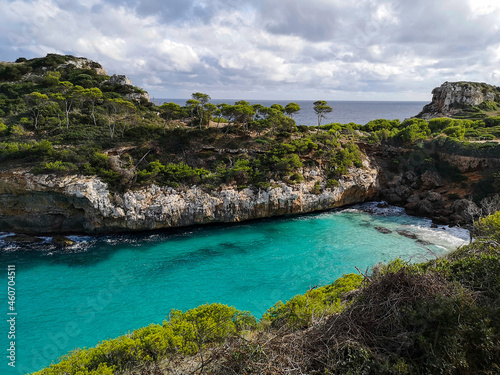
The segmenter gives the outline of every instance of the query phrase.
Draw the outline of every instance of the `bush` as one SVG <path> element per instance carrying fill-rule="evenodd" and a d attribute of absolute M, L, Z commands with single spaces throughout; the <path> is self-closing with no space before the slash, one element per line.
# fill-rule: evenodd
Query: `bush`
<path fill-rule="evenodd" d="M 378 120 L 373 120 L 369 122 L 363 127 L 362 126 L 361 130 L 370 132 L 384 130 L 389 130 L 389 131 L 395 128 L 397 129 L 400 125 L 400 121 L 396 119 L 397 120 L 376 119 Z"/>
<path fill-rule="evenodd" d="M 430 128 L 429 130 L 428 124 L 425 120 L 415 119 L 410 120 L 405 120 L 401 125 L 402 129 L 398 132 L 396 136 L 404 142 L 408 144 L 420 139 L 426 139 L 431 133 Z"/>
<path fill-rule="evenodd" d="M 0 122 L 0 136 L 3 136 L 7 134 L 9 130 L 7 126 L 2 122 Z"/>
<path fill-rule="evenodd" d="M 253 170 L 250 165 L 249 160 L 241 159 L 236 161 L 234 167 L 229 170 L 229 177 L 235 180 L 238 185 L 246 185 L 251 178 Z"/>
<path fill-rule="evenodd" d="M 450 126 L 444 129 L 443 130 L 442 132 L 447 135 L 458 139 L 463 140 L 465 135 L 466 130 L 464 126 L 460 125 L 456 126 Z"/>
<path fill-rule="evenodd" d="M 25 131 L 22 125 L 13 125 L 10 131 L 11 134 L 15 137 L 21 137 L 25 135 Z"/>
<path fill-rule="evenodd" d="M 476 224 L 476 229 L 480 238 L 491 240 L 500 243 L 500 211 L 498 211 L 493 214 L 487 217 L 479 219 L 479 220 Z"/>
<path fill-rule="evenodd" d="M 312 194 L 317 194 L 315 195 L 321 194 L 321 185 L 319 181 L 316 181 L 313 187 L 310 192 Z"/>
<path fill-rule="evenodd" d="M 334 179 L 328 179 L 326 184 L 326 188 L 331 188 L 329 189 L 335 188 L 339 186 L 339 184 L 338 180 Z"/>
<path fill-rule="evenodd" d="M 0 160 L 5 159 L 13 159 L 26 158 L 33 159 L 42 158 L 45 156 L 50 156 L 54 151 L 53 147 L 51 142 L 47 141 L 42 141 L 38 142 L 29 142 L 25 143 L 15 142 L 4 142 L 0 143 Z"/>
<path fill-rule="evenodd" d="M 314 322 L 326 315 L 341 311 L 341 299 L 344 294 L 360 287 L 363 277 L 356 274 L 347 274 L 339 278 L 331 284 L 326 286 L 311 290 L 304 294 L 295 296 L 284 304 L 280 301 L 266 311 L 262 318 L 263 324 L 270 324 L 273 328 L 278 329 L 285 327 L 292 330 L 302 329 L 311 326 Z"/>
<path fill-rule="evenodd" d="M 290 182 L 296 184 L 294 183 L 299 183 L 303 181 L 304 181 L 304 177 L 299 173 L 293 173 L 289 178 Z"/>
<path fill-rule="evenodd" d="M 145 169 L 137 171 L 136 175 L 138 182 L 156 182 L 170 186 L 175 187 L 179 186 L 179 184 L 196 184 L 201 182 L 206 177 L 212 175 L 209 171 L 202 168 L 193 168 L 183 163 L 176 164 L 172 163 L 164 165 L 157 160 L 150 163 Z"/>
<path fill-rule="evenodd" d="M 46 173 L 65 174 L 74 172 L 78 169 L 77 166 L 72 163 L 59 161 L 51 162 L 42 163 L 37 167 L 33 168 L 33 173 L 39 174 Z"/>
<path fill-rule="evenodd" d="M 180 353 L 191 355 L 215 343 L 221 343 L 228 338 L 240 332 L 256 327 L 257 321 L 251 314 L 222 304 L 208 304 L 183 312 L 176 310 L 171 310 L 169 321 L 164 321 L 162 326 L 155 324 L 135 331 L 128 335 L 102 342 L 94 348 L 76 350 L 63 357 L 60 362 L 34 374 L 41 375 L 72 374 L 70 375 L 90 374 L 94 375 L 112 374 L 116 371 L 123 371 L 142 366 L 155 362 L 171 354 Z"/>
<path fill-rule="evenodd" d="M 348 173 L 348 168 L 354 166 L 359 168 L 362 167 L 361 151 L 359 149 L 355 144 L 349 143 L 341 149 L 336 152 L 333 157 L 330 161 L 330 165 L 334 168 L 337 175 L 343 175 Z"/>
<path fill-rule="evenodd" d="M 0 66 L 0 81 L 19 81 L 23 76 L 31 71 L 31 67 L 23 63 L 18 64 L 11 64 Z"/>

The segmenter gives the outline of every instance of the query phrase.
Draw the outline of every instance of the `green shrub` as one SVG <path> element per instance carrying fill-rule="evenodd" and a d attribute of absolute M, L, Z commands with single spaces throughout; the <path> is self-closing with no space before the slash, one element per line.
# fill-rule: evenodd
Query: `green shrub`
<path fill-rule="evenodd" d="M 265 181 L 263 182 L 257 182 L 255 185 L 256 187 L 261 189 L 266 190 L 271 186 L 270 182 Z"/>
<path fill-rule="evenodd" d="M 493 214 L 489 216 L 484 218 L 480 218 L 476 225 L 476 229 L 479 237 L 490 240 L 500 243 L 500 211 L 498 211 Z"/>
<path fill-rule="evenodd" d="M 431 132 L 426 121 L 423 120 L 410 122 L 408 119 L 401 124 L 402 129 L 397 133 L 396 137 L 397 137 L 407 144 L 412 143 L 420 139 L 425 139 L 429 136 Z"/>
<path fill-rule="evenodd" d="M 22 125 L 13 125 L 10 131 L 11 134 L 15 137 L 21 137 L 25 135 L 25 131 Z"/>
<path fill-rule="evenodd" d="M 317 195 L 321 194 L 321 185 L 319 181 L 316 181 L 313 187 L 310 192 L 311 194 L 315 194 Z"/>
<path fill-rule="evenodd" d="M 493 127 L 500 126 L 500 116 L 490 116 L 492 117 L 488 117 L 483 120 L 485 125 L 485 127 Z"/>
<path fill-rule="evenodd" d="M 363 127 L 362 126 L 361 130 L 370 132 L 384 130 L 391 130 L 395 128 L 397 129 L 400 125 L 400 121 L 398 119 L 394 120 L 381 119 L 377 119 L 369 122 Z"/>
<path fill-rule="evenodd" d="M 137 171 L 136 175 L 138 182 L 145 182 L 149 181 L 176 187 L 180 184 L 196 184 L 201 182 L 205 178 L 212 174 L 207 170 L 202 168 L 193 168 L 183 163 L 174 164 L 169 162 L 166 166 L 157 160 L 156 161 L 150 162 L 145 169 Z"/>
<path fill-rule="evenodd" d="M 253 170 L 250 164 L 250 160 L 240 159 L 235 162 L 234 167 L 229 170 L 229 174 L 230 178 L 235 180 L 238 185 L 243 185 L 248 183 L 251 178 Z"/>
<path fill-rule="evenodd" d="M 450 126 L 444 129 L 443 130 L 442 132 L 447 135 L 458 139 L 463 140 L 466 132 L 466 130 L 464 126 L 459 125 L 457 126 Z"/>
<path fill-rule="evenodd" d="M 303 181 L 304 181 L 304 177 L 299 173 L 294 173 L 289 177 L 289 181 L 292 183 L 299 183 Z"/>
<path fill-rule="evenodd" d="M 66 374 L 71 375 L 90 374 L 94 375 L 112 374 L 116 371 L 125 371 L 157 361 L 169 355 L 180 353 L 192 355 L 214 343 L 222 343 L 227 339 L 239 333 L 256 327 L 257 321 L 250 313 L 220 304 L 208 304 L 183 312 L 176 310 L 172 310 L 169 315 L 169 320 L 163 322 L 162 326 L 155 324 L 134 331 L 130 334 L 114 339 L 103 341 L 93 348 L 76 350 L 63 357 L 59 363 L 53 364 L 48 368 L 35 373 L 37 375 L 47 375 Z"/>
<path fill-rule="evenodd" d="M 269 324 L 274 328 L 278 329 L 282 327 L 287 327 L 293 330 L 309 327 L 313 322 L 318 320 L 324 316 L 341 311 L 341 299 L 344 294 L 360 287 L 363 277 L 356 274 L 347 274 L 339 278 L 331 284 L 320 288 L 310 290 L 304 294 L 295 296 L 284 304 L 280 301 L 266 311 L 262 318 L 263 324 Z"/>
<path fill-rule="evenodd" d="M 39 142 L 28 142 L 24 143 L 16 142 L 4 142 L 0 143 L 0 159 L 15 159 L 24 158 L 37 159 L 52 155 L 54 151 L 53 147 L 51 142 L 43 140 Z"/>
<path fill-rule="evenodd" d="M 354 166 L 359 168 L 363 166 L 361 156 L 361 152 L 358 147 L 358 146 L 352 143 L 349 143 L 339 150 L 336 151 L 334 155 L 330 161 L 330 166 L 334 168 L 336 174 L 340 176 L 348 173 L 348 168 Z"/>
<path fill-rule="evenodd" d="M 329 189 L 335 188 L 339 186 L 339 184 L 338 180 L 334 179 L 328 179 L 326 184 L 326 188 L 331 188 Z"/>
<path fill-rule="evenodd" d="M 485 101 L 479 105 L 479 108 L 486 111 L 494 111 L 498 110 L 498 103 L 497 103 L 493 101 Z"/>
<path fill-rule="evenodd" d="M 33 173 L 40 174 L 45 173 L 49 173 L 62 174 L 75 172 L 78 169 L 77 166 L 72 163 L 59 161 L 53 162 L 46 162 L 42 163 L 37 167 L 33 168 Z"/>
<path fill-rule="evenodd" d="M 9 130 L 7 126 L 2 122 L 0 122 L 0 136 L 3 136 L 7 134 Z"/>

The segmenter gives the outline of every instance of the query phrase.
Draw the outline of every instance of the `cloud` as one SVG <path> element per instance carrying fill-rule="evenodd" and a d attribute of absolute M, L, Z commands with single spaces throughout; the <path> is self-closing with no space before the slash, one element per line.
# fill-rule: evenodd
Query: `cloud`
<path fill-rule="evenodd" d="M 47 0 L 0 0 L 0 52 L 4 60 L 13 60 L 20 56 L 34 57 L 54 52 L 88 57 L 102 63 L 109 73 L 128 74 L 136 85 L 146 88 L 156 97 L 188 97 L 192 91 L 208 92 L 212 97 L 269 99 L 342 99 L 357 98 L 375 100 L 379 97 L 399 99 L 401 91 L 411 92 L 414 99 L 429 100 L 432 88 L 447 80 L 478 80 L 498 84 L 500 52 L 500 6 L 493 0 L 456 0 L 405 2 L 394 0 L 360 0 L 353 2 L 338 0 L 283 0 L 278 2 L 263 0 Z"/>

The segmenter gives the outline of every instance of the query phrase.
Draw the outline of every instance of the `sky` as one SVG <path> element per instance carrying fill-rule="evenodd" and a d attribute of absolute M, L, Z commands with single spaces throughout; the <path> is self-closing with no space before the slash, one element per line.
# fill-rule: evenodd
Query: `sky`
<path fill-rule="evenodd" d="M 446 81 L 478 81 L 500 86 L 500 3 L 496 0 L 355 0 L 46 0 L 0 0 L 0 61 L 14 61 L 19 57 L 33 58 L 52 53 L 68 54 L 89 58 L 102 64 L 109 74 L 125 74 L 138 86 L 147 90 L 153 98 L 188 98 L 194 92 L 208 93 L 213 99 L 292 100 L 407 100 L 430 101 L 432 89 Z"/>

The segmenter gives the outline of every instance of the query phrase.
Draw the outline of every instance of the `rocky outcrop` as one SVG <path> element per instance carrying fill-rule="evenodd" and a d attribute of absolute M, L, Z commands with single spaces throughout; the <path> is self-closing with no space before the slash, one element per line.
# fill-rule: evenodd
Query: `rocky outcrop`
<path fill-rule="evenodd" d="M 441 161 L 445 161 L 457 167 L 460 172 L 466 172 L 482 170 L 492 168 L 500 169 L 500 158 L 486 158 L 466 156 L 456 154 L 452 154 L 440 152 L 436 152 Z"/>
<path fill-rule="evenodd" d="M 150 97 L 149 93 L 145 92 L 135 92 L 133 93 L 125 94 L 125 97 L 132 100 L 140 102 L 143 101 L 145 101 L 149 102 L 150 101 Z"/>
<path fill-rule="evenodd" d="M 478 106 L 485 102 L 492 102 L 496 100 L 499 93 L 499 88 L 494 86 L 483 83 L 469 82 L 445 82 L 439 87 L 434 88 L 432 92 L 433 95 L 431 103 L 427 104 L 423 109 L 416 117 L 425 119 L 429 119 L 437 117 L 443 117 L 452 116 L 457 113 L 468 107 L 474 106 Z"/>
<path fill-rule="evenodd" d="M 63 68 L 69 66 L 67 65 L 71 65 L 78 69 L 92 69 L 97 73 L 95 74 L 107 76 L 108 75 L 106 71 L 102 65 L 96 62 L 86 58 L 81 57 L 77 57 L 73 59 L 68 61 L 67 63 L 60 66 L 57 69 Z"/>
<path fill-rule="evenodd" d="M 293 185 L 277 183 L 265 190 L 248 188 L 241 190 L 231 187 L 222 188 L 216 191 L 206 191 L 196 186 L 186 189 L 176 189 L 152 185 L 141 189 L 111 194 L 105 183 L 94 177 L 73 176 L 59 177 L 52 175 L 33 175 L 17 171 L 3 172 L 0 177 L 0 231 L 11 231 L 30 234 L 75 232 L 100 233 L 160 229 L 210 223 L 230 223 L 253 219 L 324 210 L 373 199 L 378 193 L 378 171 L 366 160 L 363 168 L 352 168 L 348 175 L 339 179 L 339 186 L 331 189 L 325 187 L 319 195 L 312 192 L 315 181 L 325 181 L 318 169 L 305 171 L 304 175 L 310 177 L 309 182 Z"/>
<path fill-rule="evenodd" d="M 128 85 L 132 85 L 132 81 L 127 77 L 125 75 L 121 75 L 113 74 L 107 82 L 112 83 L 110 84 Z"/>
<path fill-rule="evenodd" d="M 115 85 L 129 86 L 131 92 L 126 93 L 124 96 L 129 99 L 137 101 L 141 101 L 144 100 L 148 102 L 150 101 L 150 96 L 146 91 L 140 90 L 133 86 L 132 82 L 127 76 L 114 74 L 105 82 L 110 84 Z"/>
<path fill-rule="evenodd" d="M 386 146 L 373 146 L 364 144 L 365 152 L 373 157 L 379 166 L 379 172 L 380 198 L 391 204 L 404 207 L 408 214 L 427 217 L 440 224 L 450 224 L 469 225 L 471 221 L 470 213 L 474 205 L 470 200 L 477 188 L 477 184 L 491 181 L 492 176 L 500 169 L 500 157 L 475 157 L 446 152 L 432 148 L 426 150 Z"/>

